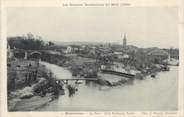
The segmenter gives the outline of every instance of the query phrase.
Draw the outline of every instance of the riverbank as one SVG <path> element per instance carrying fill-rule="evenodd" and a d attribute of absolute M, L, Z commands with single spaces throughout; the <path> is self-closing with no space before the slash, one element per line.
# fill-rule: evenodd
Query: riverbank
<path fill-rule="evenodd" d="M 32 111 L 45 105 L 59 96 L 59 94 L 64 94 L 64 90 L 62 90 L 62 87 L 57 85 L 55 82 L 55 80 L 52 75 L 52 71 L 51 73 L 45 66 L 41 64 L 40 65 L 38 61 L 25 60 L 21 60 L 17 59 L 13 61 L 9 61 L 8 74 L 8 110 L 11 111 Z M 59 92 L 63 91 L 62 92 L 62 93 Z"/>
<path fill-rule="evenodd" d="M 51 102 L 47 105 L 43 107 L 38 109 L 37 111 L 93 111 L 147 111 L 157 111 L 161 110 L 168 111 L 177 110 L 177 104 L 178 71 L 178 67 L 170 66 L 170 71 L 166 72 L 159 72 L 155 78 L 151 78 L 150 76 L 145 76 L 147 77 L 143 80 L 134 79 L 132 83 L 126 83 L 123 85 L 119 85 L 112 88 L 108 86 L 104 85 L 99 85 L 95 83 L 91 83 L 86 85 L 85 83 L 80 84 L 77 88 L 78 90 L 74 96 L 70 97 L 66 91 L 65 95 L 59 96 L 58 99 Z M 66 72 L 64 68 L 58 66 L 53 64 L 45 63 L 48 67 L 52 69 L 53 73 L 58 78 L 73 78 L 71 72 Z M 118 81 L 120 79 L 113 76 L 105 75 L 104 78 Z"/>
<path fill-rule="evenodd" d="M 128 78 L 116 75 L 110 74 L 99 73 L 98 76 L 99 74 L 99 81 L 98 79 L 97 83 L 103 86 L 107 86 L 111 87 L 118 86 L 125 84 L 127 84 L 133 82 L 133 79 Z"/>
<path fill-rule="evenodd" d="M 69 54 L 65 55 L 61 54 L 62 55 L 57 55 L 45 53 L 43 53 L 42 57 L 42 61 L 43 61 L 53 64 L 63 67 L 67 68 L 70 72 L 71 71 L 73 76 L 79 76 L 89 78 L 97 77 L 97 74 L 99 66 L 96 62 L 96 60 L 92 58 L 88 58 L 82 57 L 76 54 Z"/>
<path fill-rule="evenodd" d="M 111 74 L 101 73 L 101 65 L 103 65 L 104 64 L 100 62 L 93 58 L 88 58 L 75 54 L 57 55 L 47 54 L 42 55 L 44 56 L 43 61 L 63 67 L 69 70 L 72 74 L 72 76 L 78 77 L 91 78 L 96 78 L 100 79 L 96 82 L 101 85 L 114 86 L 118 86 L 127 83 L 131 82 L 133 79 L 137 79 L 142 80 L 147 76 L 152 75 L 155 77 L 156 74 L 162 71 L 168 71 L 169 69 L 170 68 L 166 65 L 158 64 L 150 64 L 152 65 L 146 68 L 142 68 L 141 70 L 137 70 L 135 66 L 128 66 L 130 65 L 125 66 L 124 64 L 116 62 L 112 65 L 109 67 L 116 67 L 119 69 L 120 67 L 120 71 L 126 71 L 128 74 L 129 72 L 130 71 L 137 72 L 139 73 L 129 74 L 133 76 L 133 78 L 129 79 L 131 78 L 122 77 L 116 82 L 110 80 L 105 78 L 104 76 L 107 75 L 111 75 L 114 77 L 116 77 L 116 75 Z M 47 57 L 48 56 L 50 57 Z M 122 70 L 121 69 L 122 67 Z"/>
<path fill-rule="evenodd" d="M 45 97 L 35 96 L 32 97 L 28 99 L 20 99 L 20 98 L 9 100 L 8 103 L 9 107 L 8 108 L 9 111 L 33 111 L 38 109 L 46 105 L 50 102 L 53 101 L 52 98 L 51 94 L 47 94 Z"/>

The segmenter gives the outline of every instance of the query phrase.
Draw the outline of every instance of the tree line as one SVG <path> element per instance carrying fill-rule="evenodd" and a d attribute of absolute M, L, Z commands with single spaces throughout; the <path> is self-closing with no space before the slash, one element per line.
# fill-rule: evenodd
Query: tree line
<path fill-rule="evenodd" d="M 54 43 L 49 41 L 50 42 L 45 42 L 41 39 L 43 38 L 39 36 L 34 36 L 33 34 L 29 33 L 25 36 L 21 36 L 9 37 L 8 36 L 7 41 L 11 49 L 15 48 L 17 49 L 32 50 L 40 50 L 46 48 L 46 47 L 54 45 Z"/>

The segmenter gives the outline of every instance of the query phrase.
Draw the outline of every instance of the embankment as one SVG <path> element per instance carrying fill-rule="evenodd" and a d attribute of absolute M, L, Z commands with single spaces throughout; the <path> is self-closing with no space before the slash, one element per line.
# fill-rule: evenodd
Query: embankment
<path fill-rule="evenodd" d="M 25 111 L 23 110 L 28 111 L 34 110 L 45 105 L 51 101 L 59 96 L 59 94 L 64 94 L 64 91 L 60 85 L 56 84 L 55 80 L 53 77 L 51 72 L 47 69 L 46 69 L 44 65 L 39 64 L 34 61 L 24 60 L 17 60 L 15 61 L 11 61 L 8 70 L 8 110 L 11 111 L 20 111 L 18 110 Z"/>

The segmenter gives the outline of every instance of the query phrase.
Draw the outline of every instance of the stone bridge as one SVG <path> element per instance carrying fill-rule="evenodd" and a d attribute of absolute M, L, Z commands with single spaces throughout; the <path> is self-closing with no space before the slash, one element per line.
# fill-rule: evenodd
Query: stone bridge
<path fill-rule="evenodd" d="M 15 57 L 27 59 L 30 58 L 39 59 L 42 55 L 44 53 L 55 54 L 59 55 L 57 54 L 61 54 L 59 52 L 51 50 L 30 50 L 18 49 L 14 49 L 10 51 L 14 52 L 13 53 Z"/>

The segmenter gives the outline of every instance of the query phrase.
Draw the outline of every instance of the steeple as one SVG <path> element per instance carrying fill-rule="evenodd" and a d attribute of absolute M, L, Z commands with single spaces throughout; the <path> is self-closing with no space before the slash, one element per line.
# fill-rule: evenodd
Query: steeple
<path fill-rule="evenodd" d="M 123 48 L 125 48 L 127 43 L 126 33 L 125 35 L 124 33 L 123 42 Z"/>

